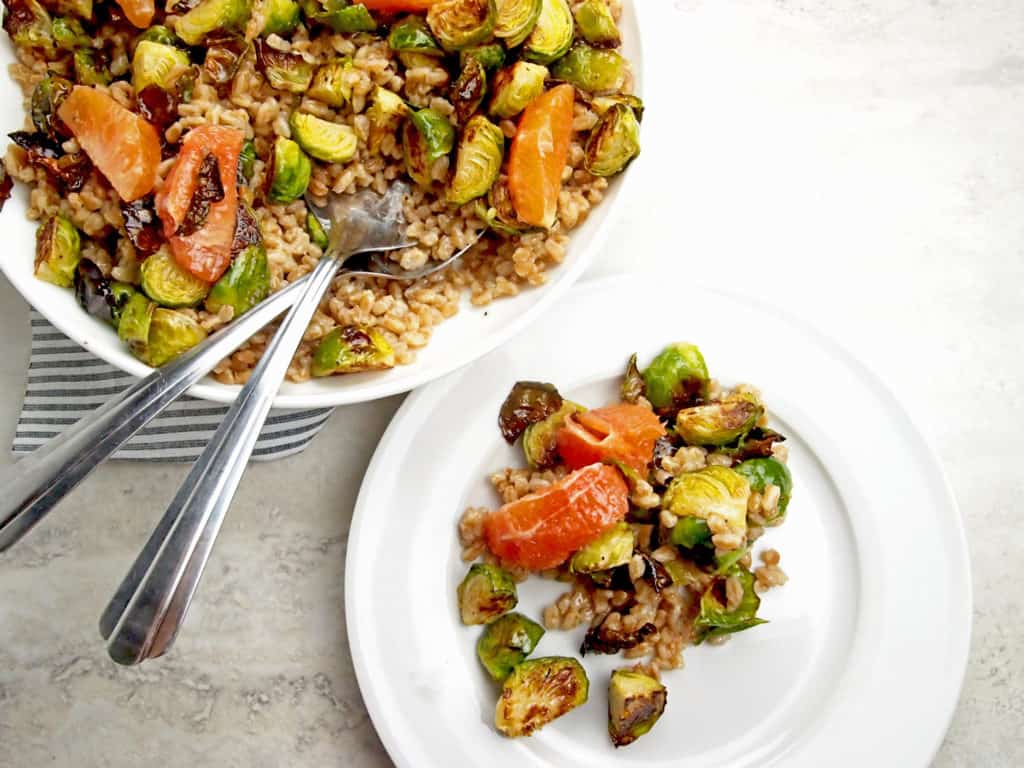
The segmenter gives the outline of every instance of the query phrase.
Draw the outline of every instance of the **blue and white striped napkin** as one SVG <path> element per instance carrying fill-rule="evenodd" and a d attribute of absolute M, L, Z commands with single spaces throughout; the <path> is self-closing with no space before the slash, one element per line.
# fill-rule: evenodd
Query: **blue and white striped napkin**
<path fill-rule="evenodd" d="M 28 454 L 134 383 L 135 378 L 106 363 L 79 346 L 49 323 L 40 313 L 31 310 L 32 343 L 25 396 L 12 447 L 14 454 Z M 198 457 L 226 413 L 228 406 L 183 396 L 129 440 L 113 457 L 117 459 L 139 460 L 192 461 Z M 252 454 L 254 460 L 272 460 L 302 452 L 324 426 L 333 409 L 271 411 Z"/>

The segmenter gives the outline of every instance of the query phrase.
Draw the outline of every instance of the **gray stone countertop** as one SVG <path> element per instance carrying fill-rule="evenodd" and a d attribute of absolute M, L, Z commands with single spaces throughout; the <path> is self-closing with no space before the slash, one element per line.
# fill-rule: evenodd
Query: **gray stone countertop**
<path fill-rule="evenodd" d="M 588 278 L 636 268 L 657 269 L 684 294 L 693 279 L 768 298 L 841 340 L 886 380 L 908 407 L 943 461 L 968 529 L 975 599 L 972 650 L 961 701 L 935 767 L 1024 765 L 1024 606 L 1018 586 L 1024 578 L 1024 537 L 1020 536 L 1024 408 L 1024 11 L 1017 0 L 752 0 L 640 0 L 644 8 L 649 102 L 644 154 L 633 169 L 633 192 L 620 224 Z M 71 766 L 373 766 L 390 764 L 360 701 L 346 639 L 342 584 L 348 524 L 363 471 L 401 397 L 337 410 L 314 446 L 299 456 L 249 469 L 228 519 L 184 631 L 167 659 L 128 670 L 109 663 L 95 629 L 99 613 L 187 469 L 181 465 L 111 463 L 102 467 L 0 565 L 0 767 Z M 9 445 L 19 407 L 28 350 L 28 308 L 5 281 L 0 280 L 0 442 Z"/>

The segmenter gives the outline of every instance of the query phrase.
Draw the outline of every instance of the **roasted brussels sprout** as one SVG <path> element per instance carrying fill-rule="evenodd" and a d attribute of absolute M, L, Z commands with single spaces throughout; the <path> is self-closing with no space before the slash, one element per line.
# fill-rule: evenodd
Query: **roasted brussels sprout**
<path fill-rule="evenodd" d="M 355 155 L 358 148 L 358 138 L 354 130 L 348 125 L 335 123 L 319 118 L 311 114 L 296 111 L 292 113 L 289 122 L 294 139 L 304 151 L 313 157 L 326 162 L 341 163 L 350 161 Z"/>
<path fill-rule="evenodd" d="M 535 26 L 525 41 L 522 54 L 527 60 L 543 64 L 550 64 L 565 55 L 572 45 L 574 34 L 574 23 L 568 0 L 542 0 L 542 7 Z"/>
<path fill-rule="evenodd" d="M 509 444 L 513 444 L 528 426 L 543 420 L 560 409 L 563 404 L 563 399 L 555 386 L 549 383 L 528 381 L 520 381 L 515 384 L 501 406 L 498 421 L 502 435 Z"/>
<path fill-rule="evenodd" d="M 632 528 L 628 523 L 619 522 L 607 530 L 596 539 L 576 552 L 570 562 L 570 570 L 574 573 L 589 573 L 607 570 L 628 563 L 632 557 L 635 544 L 635 536 Z"/>
<path fill-rule="evenodd" d="M 210 284 L 197 278 L 180 266 L 168 249 L 164 248 L 145 259 L 140 267 L 141 287 L 145 294 L 159 305 L 171 308 L 190 307 L 196 305 L 206 297 L 210 290 Z"/>
<path fill-rule="evenodd" d="M 519 114 L 531 101 L 544 92 L 544 85 L 549 73 L 545 66 L 521 61 L 501 70 L 495 75 L 489 109 L 490 113 L 500 118 L 510 118 Z"/>
<path fill-rule="evenodd" d="M 621 43 L 621 37 L 615 21 L 605 0 L 586 0 L 576 7 L 574 15 L 581 35 L 589 44 L 601 47 L 618 47 Z"/>
<path fill-rule="evenodd" d="M 78 230 L 70 220 L 58 214 L 49 218 L 37 229 L 36 238 L 35 273 L 36 277 L 47 282 L 66 288 L 72 285 L 76 269 L 81 257 L 81 242 Z"/>
<path fill-rule="evenodd" d="M 670 538 L 673 544 L 688 549 L 693 549 L 699 546 L 710 545 L 712 535 L 706 521 L 701 517 L 685 516 L 678 519 L 677 523 L 671 530 Z"/>
<path fill-rule="evenodd" d="M 111 75 L 104 61 L 103 53 L 90 48 L 77 48 L 72 55 L 76 83 L 89 86 L 110 84 Z"/>
<path fill-rule="evenodd" d="M 598 95 L 592 96 L 590 100 L 590 107 L 599 115 L 603 115 L 615 105 L 620 104 L 631 108 L 637 120 L 642 121 L 643 113 L 645 108 L 642 100 L 637 96 L 630 94 L 618 93 L 620 94 Z"/>
<path fill-rule="evenodd" d="M 436 68 L 441 66 L 440 60 L 435 56 L 414 51 L 398 51 L 397 56 L 406 69 L 421 68 Z"/>
<path fill-rule="evenodd" d="M 116 313 L 118 337 L 126 342 L 134 355 L 139 356 L 141 350 L 145 350 L 156 305 L 145 296 L 126 284 L 113 284 L 112 289 L 118 309 Z"/>
<path fill-rule="evenodd" d="M 598 176 L 612 176 L 622 171 L 640 152 L 639 135 L 639 124 L 634 113 L 630 107 L 617 103 L 605 113 L 591 133 L 585 146 L 584 165 L 591 174 Z"/>
<path fill-rule="evenodd" d="M 583 407 L 565 399 L 559 409 L 539 422 L 529 424 L 523 433 L 523 450 L 530 467 L 536 469 L 542 469 L 550 467 L 557 463 L 558 459 L 556 440 L 558 430 L 563 426 L 568 415 L 585 411 Z"/>
<path fill-rule="evenodd" d="M 178 19 L 175 29 L 177 35 L 187 44 L 191 46 L 199 45 L 207 35 L 215 31 L 239 29 L 249 18 L 252 7 L 252 0 L 201 0 L 198 4 Z"/>
<path fill-rule="evenodd" d="M 771 525 L 780 524 L 785 516 L 792 492 L 792 477 L 786 465 L 771 457 L 765 457 L 746 460 L 734 467 L 734 471 L 746 478 L 752 490 L 762 493 L 769 484 L 776 486 L 780 493 L 775 515 L 765 522 Z"/>
<path fill-rule="evenodd" d="M 705 361 L 697 346 L 686 343 L 676 343 L 670 345 L 657 355 L 647 368 L 642 372 L 645 384 L 647 398 L 658 412 L 664 415 L 673 414 L 680 408 L 702 401 L 706 398 L 710 379 Z"/>
<path fill-rule="evenodd" d="M 60 120 L 57 114 L 57 109 L 66 96 L 70 93 L 73 86 L 72 82 L 50 71 L 34 88 L 31 99 L 31 114 L 34 126 L 50 138 L 58 141 L 69 132 Z"/>
<path fill-rule="evenodd" d="M 734 398 L 679 410 L 676 419 L 676 433 L 688 444 L 706 446 L 722 446 L 732 442 L 746 434 L 757 422 L 763 413 L 763 409 L 758 403 L 742 398 Z"/>
<path fill-rule="evenodd" d="M 270 291 L 270 274 L 266 251 L 261 243 L 250 245 L 234 257 L 230 267 L 211 289 L 205 303 L 207 310 L 217 312 L 224 306 L 231 306 L 233 310 L 233 317 L 239 317 L 267 297 Z"/>
<path fill-rule="evenodd" d="M 316 377 L 376 370 L 382 370 L 394 367 L 395 357 L 393 349 L 381 333 L 375 329 L 366 329 L 355 326 L 346 326 L 334 329 L 324 336 L 314 351 L 312 363 L 312 375 Z"/>
<path fill-rule="evenodd" d="M 492 37 L 496 19 L 496 9 L 495 0 L 440 0 L 431 6 L 427 14 L 427 22 L 435 38 L 446 51 L 456 51 L 485 42 Z"/>
<path fill-rule="evenodd" d="M 482 664 L 493 679 L 499 683 L 504 681 L 516 666 L 526 659 L 536 646 L 545 632 L 543 627 L 520 613 L 507 613 L 486 626 L 476 646 L 477 655 Z"/>
<path fill-rule="evenodd" d="M 328 26 L 335 32 L 342 34 L 373 31 L 377 28 L 377 24 L 366 7 L 360 4 L 349 4 L 347 0 L 324 0 L 322 10 L 312 15 L 312 19 Z"/>
<path fill-rule="evenodd" d="M 487 70 L 491 70 L 496 69 L 504 64 L 505 58 L 505 50 L 500 44 L 495 43 L 483 45 L 475 46 L 465 49 L 460 52 L 460 67 L 465 68 L 467 62 L 471 59 L 476 59 Z"/>
<path fill-rule="evenodd" d="M 460 125 L 465 125 L 468 121 L 478 110 L 486 94 L 487 86 L 486 71 L 479 60 L 471 57 L 466 62 L 459 77 L 455 81 L 449 90 L 449 100 L 455 108 L 455 114 Z"/>
<path fill-rule="evenodd" d="M 400 53 L 418 53 L 433 57 L 442 57 L 444 53 L 432 35 L 428 26 L 423 18 L 418 16 L 409 16 L 392 26 L 388 39 L 388 43 L 391 49 Z"/>
<path fill-rule="evenodd" d="M 260 39 L 254 42 L 257 66 L 273 88 L 293 93 L 305 93 L 310 86 L 313 78 L 315 65 L 296 53 L 278 51 Z"/>
<path fill-rule="evenodd" d="M 544 657 L 521 662 L 505 680 L 496 708 L 495 725 L 500 732 L 509 737 L 529 736 L 537 730 L 586 702 L 589 690 L 589 681 L 584 669 L 575 659 L 566 657 Z"/>
<path fill-rule="evenodd" d="M 760 605 L 760 600 L 754 588 L 754 577 L 749 570 L 736 564 L 725 577 L 714 581 L 705 591 L 701 597 L 699 614 L 694 622 L 695 644 L 699 644 L 709 639 L 745 630 L 768 622 L 757 617 L 756 613 Z M 725 585 L 728 578 L 736 578 L 742 588 L 742 597 L 738 605 L 732 610 L 728 610 Z"/>
<path fill-rule="evenodd" d="M 461 619 L 464 624 L 471 625 L 487 624 L 516 607 L 518 599 L 515 583 L 510 574 L 498 567 L 490 564 L 474 563 L 457 589 Z"/>
<path fill-rule="evenodd" d="M 168 28 L 162 25 L 154 25 L 139 34 L 134 42 L 135 46 L 144 41 L 149 41 L 177 47 L 183 47 L 184 43 Z"/>
<path fill-rule="evenodd" d="M 79 304 L 89 315 L 113 324 L 113 297 L 109 280 L 103 274 L 97 265 L 91 260 L 83 258 L 79 262 L 75 271 L 73 281 L 75 296 Z"/>
<path fill-rule="evenodd" d="M 746 534 L 746 515 L 750 486 L 745 478 L 730 468 L 714 465 L 700 470 L 679 475 L 672 480 L 663 496 L 661 505 L 679 518 L 696 517 L 706 521 L 713 515 L 718 515 L 724 520 L 731 532 L 741 535 Z"/>
<path fill-rule="evenodd" d="M 268 0 L 266 7 L 266 18 L 260 35 L 267 36 L 273 34 L 284 35 L 293 31 L 298 25 L 301 19 L 301 8 L 295 0 Z"/>
<path fill-rule="evenodd" d="M 413 112 L 403 128 L 403 144 L 407 171 L 411 179 L 428 188 L 433 182 L 432 167 L 437 160 L 449 154 L 453 148 L 455 139 L 455 129 L 447 118 L 434 110 L 429 108 Z"/>
<path fill-rule="evenodd" d="M 329 239 L 327 234 L 319 220 L 313 213 L 307 211 L 306 224 L 306 228 L 311 241 L 322 250 L 326 250 L 329 244 Z"/>
<path fill-rule="evenodd" d="M 651 635 L 657 632 L 656 626 L 648 621 L 632 630 L 627 630 L 620 624 L 612 625 L 608 620 L 608 613 L 594 622 L 588 630 L 579 650 L 580 654 L 584 656 L 588 653 L 607 654 L 615 654 L 621 651 L 633 648 L 643 642 Z"/>
<path fill-rule="evenodd" d="M 205 43 L 206 51 L 203 68 L 209 79 L 217 86 L 226 87 L 232 82 L 241 64 L 243 58 L 249 50 L 249 44 L 243 36 L 235 34 L 208 36 Z"/>
<path fill-rule="evenodd" d="M 66 15 L 74 15 L 85 21 L 94 21 L 94 9 L 93 0 L 56 0 L 53 3 L 48 0 L 48 4 L 54 13 Z"/>
<path fill-rule="evenodd" d="M 173 46 L 155 42 L 143 40 L 136 46 L 132 61 L 132 84 L 136 94 L 151 84 L 166 90 L 170 89 L 178 77 L 190 67 L 191 63 L 186 52 Z"/>
<path fill-rule="evenodd" d="M 249 183 L 252 179 L 255 168 L 255 163 L 258 158 L 254 142 L 248 138 L 243 144 L 239 157 L 237 171 L 239 186 L 243 186 Z"/>
<path fill-rule="evenodd" d="M 495 36 L 503 39 L 509 48 L 514 48 L 520 45 L 529 35 L 533 30 L 541 13 L 542 5 L 542 0 L 497 0 L 497 14 L 494 32 Z"/>
<path fill-rule="evenodd" d="M 450 181 L 447 198 L 449 202 L 455 205 L 461 205 L 486 194 L 499 176 L 504 153 L 504 136 L 500 128 L 482 115 L 477 114 L 466 123 L 459 145 L 454 175 Z"/>
<path fill-rule="evenodd" d="M 293 202 L 305 193 L 311 176 L 312 164 L 309 158 L 298 144 L 278 135 L 272 148 L 266 167 L 266 197 L 270 202 L 281 203 Z"/>
<path fill-rule="evenodd" d="M 632 670 L 615 670 L 611 676 L 608 693 L 608 730 L 613 743 L 617 747 L 628 745 L 650 731 L 663 713 L 667 703 L 667 690 L 658 680 L 648 675 Z"/>
<path fill-rule="evenodd" d="M 129 345 L 133 352 L 138 358 L 151 367 L 157 368 L 176 358 L 205 339 L 207 334 L 200 324 L 189 316 L 175 310 L 158 307 L 153 310 L 147 341 L 144 346 L 138 345 Z"/>
<path fill-rule="evenodd" d="M 334 107 L 342 107 L 350 100 L 352 87 L 345 75 L 354 67 L 350 58 L 344 58 L 330 61 L 320 66 L 316 71 L 306 95 Z"/>
<path fill-rule="evenodd" d="M 372 92 L 372 103 L 367 112 L 370 123 L 369 146 L 371 152 L 375 152 L 379 149 L 384 138 L 395 133 L 402 121 L 410 112 L 409 108 L 399 95 L 388 89 L 378 86 Z"/>
<path fill-rule="evenodd" d="M 79 47 L 86 47 L 91 45 L 91 39 L 85 32 L 79 20 L 71 17 L 58 17 L 53 19 L 51 26 L 51 32 L 55 45 L 60 49 L 67 51 L 73 51 Z"/>
<path fill-rule="evenodd" d="M 581 42 L 572 47 L 568 53 L 552 65 L 551 73 L 554 78 L 568 82 L 582 91 L 594 93 L 619 91 L 625 85 L 628 66 L 625 59 L 615 51 L 598 49 Z"/>
<path fill-rule="evenodd" d="M 2 25 L 15 45 L 36 49 L 49 59 L 55 55 L 55 47 L 51 27 L 50 14 L 35 0 L 4 0 L 5 9 Z"/>

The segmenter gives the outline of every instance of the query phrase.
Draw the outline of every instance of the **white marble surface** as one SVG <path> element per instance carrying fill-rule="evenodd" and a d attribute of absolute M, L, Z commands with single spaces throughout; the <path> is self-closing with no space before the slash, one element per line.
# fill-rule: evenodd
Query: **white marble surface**
<path fill-rule="evenodd" d="M 1018 500 L 1024 493 L 1020 432 L 1024 424 L 1024 141 L 1024 9 L 1017 0 L 640 0 L 648 12 L 650 118 L 645 125 L 645 156 L 634 166 L 634 200 L 592 275 L 652 267 L 679 284 L 682 298 L 690 281 L 718 282 L 771 299 L 841 339 L 886 379 L 911 410 L 943 459 L 968 527 L 976 590 L 972 655 L 960 704 L 935 766 L 1018 766 L 1024 764 L 1024 609 L 1019 590 L 1024 560 Z M 137 669 L 119 669 L 106 659 L 95 626 L 101 609 L 185 472 L 181 466 L 112 464 L 102 467 L 17 549 L 0 560 L 0 766 L 223 766 L 388 765 L 356 689 L 346 642 L 341 588 L 348 520 L 363 470 L 400 397 L 340 410 L 307 454 L 248 471 L 185 630 L 169 658 Z M 0 280 L 0 442 L 13 435 L 27 353 L 27 306 Z"/>

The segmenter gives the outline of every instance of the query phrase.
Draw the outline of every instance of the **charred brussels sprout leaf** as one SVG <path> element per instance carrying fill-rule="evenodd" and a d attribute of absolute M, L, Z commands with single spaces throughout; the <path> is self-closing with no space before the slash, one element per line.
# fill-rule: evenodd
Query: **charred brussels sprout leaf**
<path fill-rule="evenodd" d="M 760 600 L 754 588 L 754 578 L 750 571 L 740 566 L 735 566 L 725 578 L 714 581 L 702 595 L 699 613 L 694 623 L 695 644 L 700 644 L 708 639 L 742 631 L 767 622 L 755 616 L 760 604 Z M 725 580 L 729 578 L 737 578 L 743 591 L 741 601 L 732 611 L 727 608 Z"/>
<path fill-rule="evenodd" d="M 309 87 L 313 79 L 314 65 L 296 53 L 283 52 L 272 48 L 262 40 L 255 40 L 256 61 L 259 69 L 273 88 L 293 93 L 304 93 Z"/>
<path fill-rule="evenodd" d="M 485 68 L 477 58 L 469 58 L 466 63 L 460 75 L 452 85 L 449 91 L 449 100 L 454 107 L 457 118 L 460 125 L 465 125 L 473 114 L 477 112 L 486 94 L 487 85 Z"/>
<path fill-rule="evenodd" d="M 538 231 L 538 229 L 519 221 L 509 192 L 507 177 L 501 175 L 488 192 L 486 205 L 480 198 L 475 203 L 475 213 L 493 231 L 503 237 L 514 237 L 531 232 Z"/>
<path fill-rule="evenodd" d="M 775 515 L 765 522 L 771 525 L 780 523 L 785 516 L 792 492 L 792 477 L 786 465 L 771 457 L 749 459 L 734 467 L 734 471 L 746 478 L 752 490 L 762 493 L 769 484 L 773 485 L 779 488 L 780 493 Z"/>
<path fill-rule="evenodd" d="M 675 427 L 678 435 L 688 444 L 706 446 L 723 446 L 740 438 L 752 429 L 763 413 L 763 408 L 757 403 L 747 399 L 738 398 L 719 401 L 683 409 L 677 414 Z"/>
<path fill-rule="evenodd" d="M 570 561 L 570 570 L 574 573 L 589 573 L 608 570 L 627 563 L 631 560 L 635 544 L 635 537 L 632 528 L 628 523 L 620 522 L 611 527 L 596 539 L 577 551 Z"/>
<path fill-rule="evenodd" d="M 202 341 L 207 335 L 204 329 L 197 322 L 187 315 L 174 310 L 157 307 L 153 312 L 147 341 L 144 347 L 132 349 L 139 359 L 154 368 L 159 367 L 176 358 Z"/>
<path fill-rule="evenodd" d="M 433 165 L 439 159 L 449 154 L 453 148 L 455 139 L 455 129 L 447 118 L 429 107 L 412 113 L 409 120 L 403 128 L 403 146 L 408 174 L 415 182 L 428 188 L 433 182 Z"/>
<path fill-rule="evenodd" d="M 203 68 L 209 79 L 218 86 L 225 86 L 232 82 L 244 57 L 249 50 L 249 46 L 244 37 L 237 35 L 223 35 L 225 36 L 209 37 L 206 41 L 207 52 L 205 56 Z"/>
<path fill-rule="evenodd" d="M 91 46 L 91 39 L 86 33 L 78 19 L 66 17 L 58 17 L 52 20 L 51 29 L 54 42 L 58 48 L 67 51 L 72 51 L 79 47 Z"/>
<path fill-rule="evenodd" d="M 427 12 L 427 22 L 435 38 L 445 50 L 450 52 L 459 50 L 485 42 L 492 37 L 496 19 L 496 9 L 495 0 L 439 0 Z"/>
<path fill-rule="evenodd" d="M 110 283 L 96 264 L 90 260 L 82 258 L 74 274 L 74 292 L 79 305 L 90 315 L 113 325 L 114 321 L 112 309 L 114 301 Z"/>
<path fill-rule="evenodd" d="M 536 469 L 542 469 L 554 466 L 558 460 L 556 437 L 558 430 L 563 426 L 568 415 L 585 411 L 583 407 L 565 399 L 559 409 L 542 420 L 528 425 L 523 433 L 523 450 L 530 467 Z"/>
<path fill-rule="evenodd" d="M 588 139 L 585 147 L 584 164 L 589 172 L 597 176 L 612 176 L 622 171 L 640 153 L 639 132 L 639 124 L 632 109 L 622 104 L 616 104 L 603 115 Z"/>
<path fill-rule="evenodd" d="M 262 244 L 257 243 L 249 246 L 239 253 L 233 260 L 230 267 L 211 289 L 205 303 L 206 308 L 212 312 L 216 312 L 224 306 L 231 306 L 233 310 L 233 317 L 239 317 L 264 299 L 270 293 L 270 274 L 266 251 Z"/>
<path fill-rule="evenodd" d="M 460 66 L 464 69 L 467 63 L 471 59 L 476 59 L 487 70 L 491 70 L 496 69 L 504 64 L 505 58 L 505 49 L 499 44 L 495 44 L 480 45 L 465 49 L 460 52 Z"/>
<path fill-rule="evenodd" d="M 312 363 L 312 375 L 316 377 L 387 369 L 395 366 L 395 357 L 393 349 L 381 333 L 375 329 L 368 329 L 355 326 L 347 326 L 334 329 L 324 336 L 314 351 Z"/>
<path fill-rule="evenodd" d="M 509 444 L 513 444 L 528 427 L 543 420 L 560 409 L 563 404 L 563 399 L 554 385 L 548 383 L 528 381 L 520 381 L 515 384 L 500 408 L 498 423 L 503 437 Z"/>
<path fill-rule="evenodd" d="M 252 7 L 251 0 L 200 0 L 202 1 L 178 19 L 175 30 L 178 36 L 187 44 L 191 46 L 199 45 L 210 33 L 223 30 L 239 30 L 249 18 Z"/>
<path fill-rule="evenodd" d="M 631 94 L 626 94 L 621 93 L 616 94 L 593 96 L 590 101 L 591 108 L 599 115 L 602 116 L 610 109 L 616 105 L 623 105 L 632 109 L 637 121 L 642 121 L 644 109 L 644 103 L 640 98 Z"/>
<path fill-rule="evenodd" d="M 124 284 L 115 284 L 112 288 L 118 308 L 116 314 L 118 337 L 127 343 L 132 353 L 138 357 L 147 344 L 152 320 L 156 305 L 145 296 Z"/>
<path fill-rule="evenodd" d="M 319 118 L 311 114 L 296 111 L 292 113 L 289 121 L 294 139 L 304 151 L 314 158 L 327 162 L 342 163 L 350 161 L 355 155 L 358 148 L 358 138 L 354 130 L 348 125 L 335 123 Z"/>
<path fill-rule="evenodd" d="M 75 79 L 78 84 L 91 86 L 110 84 L 111 76 L 105 62 L 103 53 L 90 48 L 79 48 L 74 51 L 72 57 L 75 74 Z"/>
<path fill-rule="evenodd" d="M 621 43 L 621 37 L 615 21 L 605 0 L 585 0 L 575 8 L 575 17 L 580 33 L 587 42 L 593 45 L 603 47 L 618 47 Z"/>
<path fill-rule="evenodd" d="M 121 209 L 125 230 L 129 239 L 136 251 L 145 256 L 158 250 L 163 242 L 162 226 L 155 212 L 153 198 L 150 196 L 127 203 L 122 202 Z"/>
<path fill-rule="evenodd" d="M 251 139 L 247 139 L 243 144 L 238 161 L 238 182 L 239 186 L 243 186 L 249 183 L 252 179 L 255 168 L 255 163 L 257 156 L 255 145 Z"/>
<path fill-rule="evenodd" d="M 322 250 L 326 250 L 329 244 L 328 236 L 319 220 L 312 212 L 307 212 L 306 227 L 308 233 L 311 241 Z"/>
<path fill-rule="evenodd" d="M 720 516 L 726 523 L 731 532 L 741 535 L 746 534 L 746 515 L 750 486 L 745 478 L 733 470 L 723 466 L 710 466 L 700 470 L 679 475 L 672 480 L 663 496 L 661 505 L 679 518 L 696 517 L 706 521 L 714 514 Z"/>
<path fill-rule="evenodd" d="M 293 31 L 299 24 L 301 17 L 301 8 L 295 0 L 268 0 L 266 19 L 260 35 L 267 36 L 273 34 L 284 35 Z"/>
<path fill-rule="evenodd" d="M 706 364 L 700 350 L 695 345 L 684 343 L 675 343 L 665 348 L 642 373 L 646 388 L 646 397 L 660 414 L 665 415 L 673 414 L 680 408 L 702 401 L 706 398 L 709 384 L 709 376 Z"/>
<path fill-rule="evenodd" d="M 342 107 L 350 100 L 352 87 L 346 78 L 346 74 L 353 68 L 352 59 L 344 58 L 327 62 L 317 69 L 307 92 L 308 96 L 334 107 Z"/>
<path fill-rule="evenodd" d="M 388 38 L 388 43 L 391 49 L 399 53 L 408 52 L 440 57 L 444 53 L 432 35 L 429 28 L 423 18 L 418 16 L 409 16 L 393 26 Z"/>
<path fill-rule="evenodd" d="M 348 34 L 373 31 L 377 28 L 377 24 L 366 7 L 360 4 L 349 5 L 347 0 L 326 0 L 323 4 L 323 9 L 311 15 L 313 19 L 329 27 L 335 32 L 341 34 Z"/>
<path fill-rule="evenodd" d="M 71 287 L 74 279 L 75 271 L 81 257 L 81 242 L 78 230 L 70 220 L 58 214 L 46 220 L 38 229 L 36 235 L 35 274 L 37 278 L 61 287 Z"/>
<path fill-rule="evenodd" d="M 195 306 L 205 298 L 211 289 L 209 284 L 197 278 L 180 266 L 167 249 L 162 249 L 145 259 L 140 268 L 142 291 L 159 305 L 172 308 L 188 307 Z"/>
<path fill-rule="evenodd" d="M 487 625 L 476 646 L 477 655 L 482 664 L 493 679 L 498 682 L 503 682 L 517 665 L 521 663 L 533 651 L 545 632 L 542 626 L 519 613 L 508 613 Z"/>
<path fill-rule="evenodd" d="M 394 134 L 404 118 L 408 115 L 410 110 L 401 97 L 389 89 L 377 86 L 372 93 L 372 103 L 366 113 L 370 121 L 369 147 L 371 152 L 376 152 L 380 147 L 385 137 Z"/>
<path fill-rule="evenodd" d="M 499 176 L 504 152 L 504 136 L 500 128 L 481 115 L 476 115 L 469 120 L 465 126 L 458 150 L 455 170 L 448 189 L 448 201 L 455 205 L 461 205 L 486 194 Z"/>
<path fill-rule="evenodd" d="M 580 654 L 584 656 L 588 653 L 607 654 L 615 654 L 622 650 L 627 650 L 636 646 L 645 641 L 651 635 L 657 632 L 656 626 L 649 622 L 642 625 L 631 631 L 626 630 L 619 624 L 612 625 L 608 620 L 608 613 L 593 624 L 588 630 L 580 649 Z"/>
<path fill-rule="evenodd" d="M 523 43 L 533 30 L 541 13 L 542 7 L 542 0 L 497 0 L 497 14 L 494 32 L 495 36 L 504 39 L 506 45 L 510 48 L 514 48 Z"/>
<path fill-rule="evenodd" d="M 635 353 L 630 357 L 621 387 L 621 394 L 623 401 L 630 403 L 637 403 L 639 399 L 645 395 L 645 384 L 637 363 L 637 355 Z"/>
<path fill-rule="evenodd" d="M 132 61 L 132 84 L 136 94 L 151 84 L 168 91 L 180 75 L 190 67 L 190 61 L 188 55 L 180 49 L 170 45 L 144 40 L 136 46 Z"/>
<path fill-rule="evenodd" d="M 595 93 L 620 90 L 625 84 L 628 66 L 625 59 L 615 51 L 601 50 L 582 43 L 572 47 L 570 51 L 553 65 L 551 72 L 554 78 L 568 82 L 580 90 Z"/>
<path fill-rule="evenodd" d="M 785 436 L 773 430 L 756 426 L 733 445 L 721 448 L 720 452 L 730 456 L 735 464 L 752 458 L 771 457 L 773 452 L 773 445 L 778 442 L 782 442 L 786 440 Z"/>
<path fill-rule="evenodd" d="M 520 663 L 505 680 L 496 708 L 495 725 L 500 732 L 509 737 L 529 736 L 537 730 L 586 702 L 589 690 L 589 681 L 583 667 L 574 659 L 566 657 L 542 657 Z"/>
<path fill-rule="evenodd" d="M 267 164 L 266 175 L 267 184 L 266 195 L 269 201 L 277 203 L 286 203 L 294 201 L 304 194 L 311 176 L 312 163 L 297 142 L 279 136 L 272 147 L 271 155 Z"/>
<path fill-rule="evenodd" d="M 489 107 L 490 113 L 500 118 L 510 118 L 519 114 L 532 101 L 544 92 L 544 85 L 549 73 L 545 66 L 520 61 L 499 71 L 494 79 L 492 96 Z"/>
<path fill-rule="evenodd" d="M 457 589 L 461 621 L 467 625 L 487 624 L 516 607 L 518 600 L 515 583 L 510 574 L 495 565 L 477 563 L 472 565 Z"/>
<path fill-rule="evenodd" d="M 678 519 L 677 523 L 671 530 L 670 538 L 673 544 L 687 549 L 691 549 L 710 544 L 712 535 L 706 521 L 701 517 L 685 516 Z"/>
<path fill-rule="evenodd" d="M 70 134 L 57 115 L 57 109 L 70 92 L 73 86 L 72 82 L 50 71 L 34 88 L 31 99 L 31 114 L 33 123 L 38 130 L 54 140 L 60 140 L 60 136 Z"/>
<path fill-rule="evenodd" d="M 568 0 L 542 0 L 542 7 L 535 26 L 525 41 L 522 55 L 527 60 L 543 64 L 549 64 L 564 56 L 571 46 L 574 38 L 574 23 Z"/>
<path fill-rule="evenodd" d="M 608 730 L 613 743 L 617 747 L 628 745 L 650 731 L 663 713 L 667 703 L 667 689 L 656 679 L 648 675 L 632 670 L 617 670 L 612 673 L 609 685 L 608 698 Z"/>
<path fill-rule="evenodd" d="M 31 48 L 39 51 L 49 58 L 54 56 L 55 50 L 50 17 L 46 10 L 35 0 L 4 0 L 5 9 L 2 26 L 16 46 Z"/>
<path fill-rule="evenodd" d="M 406 170 L 409 177 L 418 184 L 429 189 L 433 182 L 433 170 L 432 165 L 427 158 L 428 153 L 426 140 L 410 120 L 402 127 L 402 141 Z"/>

